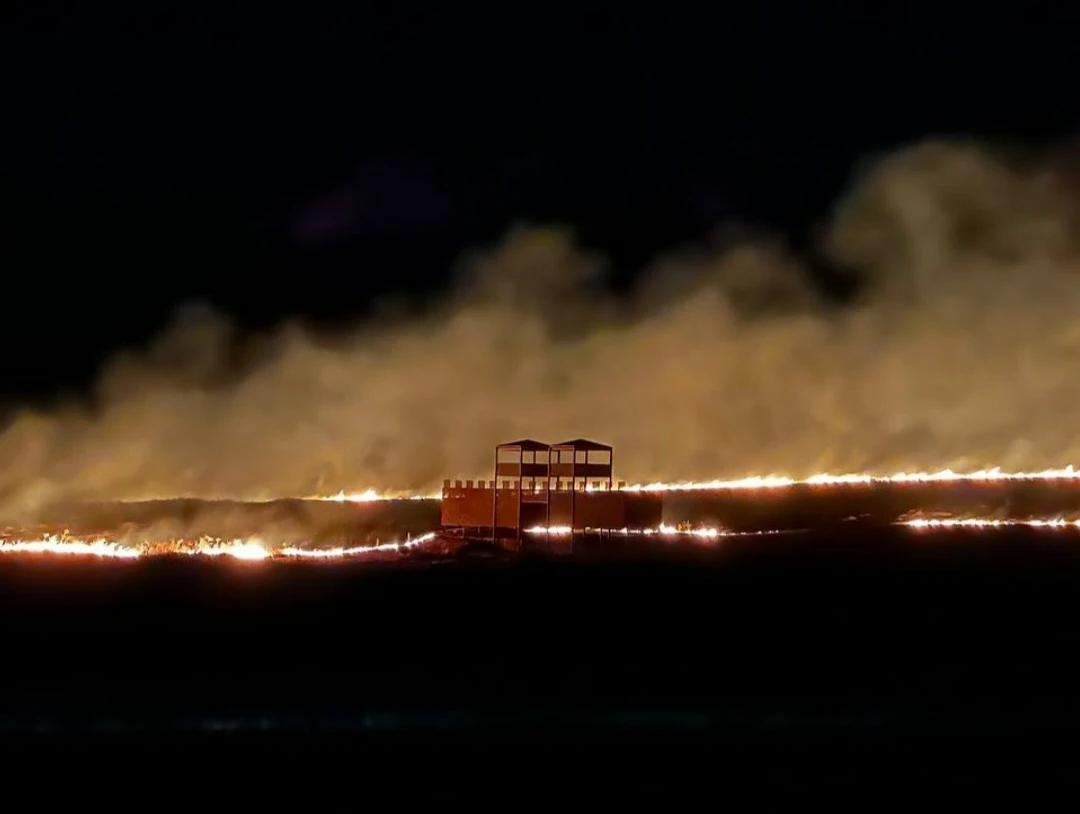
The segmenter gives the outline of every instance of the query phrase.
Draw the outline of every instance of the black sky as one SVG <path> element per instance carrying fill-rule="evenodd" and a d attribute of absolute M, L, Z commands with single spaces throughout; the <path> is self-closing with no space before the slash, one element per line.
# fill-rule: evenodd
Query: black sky
<path fill-rule="evenodd" d="M 719 221 L 741 219 L 785 230 L 797 244 L 823 219 L 860 159 L 927 135 L 969 133 L 1034 143 L 1071 137 L 1078 120 L 1075 18 L 1054 5 L 908 5 L 894 13 L 855 3 L 755 4 L 752 9 L 692 3 L 556 3 L 536 4 L 406 3 L 359 3 L 352 12 L 315 4 L 259 4 L 166 10 L 140 5 L 25 3 L 0 30 L 5 109 L 3 269 L 7 272 L 5 348 L 0 360 L 5 392 L 17 400 L 87 386 L 104 355 L 153 336 L 179 302 L 210 301 L 249 327 L 271 326 L 289 314 L 347 325 L 384 293 L 436 293 L 461 250 L 494 240 L 511 224 L 524 219 L 573 223 L 586 241 L 611 253 L 623 278 L 659 251 L 702 236 Z"/>

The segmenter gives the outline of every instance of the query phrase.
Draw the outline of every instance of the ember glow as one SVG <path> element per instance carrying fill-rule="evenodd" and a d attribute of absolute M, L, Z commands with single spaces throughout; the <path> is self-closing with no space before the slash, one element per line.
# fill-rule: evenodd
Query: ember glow
<path fill-rule="evenodd" d="M 1071 520 L 1059 518 L 998 519 L 990 518 L 942 518 L 938 519 L 916 519 L 900 521 L 894 525 L 920 530 L 981 529 L 999 529 L 1012 527 L 1063 530 L 1069 529 L 1080 530 L 1080 520 Z M 651 529 L 629 529 L 613 530 L 614 534 L 634 536 L 679 537 L 691 537 L 709 540 L 725 538 L 773 535 L 790 533 L 794 530 L 765 530 L 738 532 L 715 527 L 691 527 L 664 525 Z M 537 526 L 526 529 L 526 533 L 536 535 L 568 536 L 571 528 L 565 526 L 546 527 Z"/>
<path fill-rule="evenodd" d="M 305 499 L 344 503 L 364 503 L 395 500 L 436 500 L 441 499 L 441 494 L 416 494 L 393 492 L 382 492 L 370 489 L 360 492 L 350 492 L 340 491 L 334 495 L 324 496 L 316 496 Z"/>
<path fill-rule="evenodd" d="M 890 475 L 876 475 L 861 473 L 836 474 L 820 473 L 801 479 L 784 476 L 751 476 L 735 480 L 716 480 L 704 482 L 674 483 L 661 482 L 623 487 L 630 491 L 744 490 L 783 488 L 800 485 L 828 486 L 887 484 L 907 484 L 967 482 L 1030 481 L 1080 481 L 1080 471 L 1070 465 L 1060 469 L 1050 469 L 1033 472 L 1006 472 L 997 467 L 968 473 L 958 473 L 950 469 L 928 472 L 897 473 Z"/>
<path fill-rule="evenodd" d="M 1040 482 L 1080 482 L 1080 471 L 1070 465 L 1063 468 L 1026 472 L 1007 472 L 997 467 L 965 473 L 946 469 L 933 472 L 903 472 L 886 475 L 859 473 L 838 474 L 820 473 L 804 478 L 776 475 L 748 476 L 740 479 L 685 482 L 656 482 L 623 486 L 622 491 L 640 492 L 719 491 L 780 489 L 803 485 L 828 487 L 837 486 L 924 484 L 965 482 L 984 483 L 1019 481 Z M 388 500 L 441 500 L 441 493 L 404 493 L 369 489 L 362 492 L 341 491 L 334 495 L 316 496 L 309 499 L 325 501 L 367 503 Z M 596 491 L 595 487 L 590 483 L 585 490 Z"/>
<path fill-rule="evenodd" d="M 208 538 L 192 541 L 169 541 L 135 544 L 123 544 L 103 538 L 85 539 L 63 535 L 49 536 L 34 540 L 0 540 L 0 554 L 86 556 L 115 559 L 135 559 L 158 556 L 226 557 L 246 561 L 277 560 L 345 560 L 378 553 L 396 553 L 419 547 L 435 538 L 433 532 L 402 541 L 366 546 L 306 549 L 293 546 L 274 548 L 257 538 L 225 541 Z"/>
<path fill-rule="evenodd" d="M 1068 520 L 1059 518 L 1047 519 L 1003 519 L 981 518 L 945 518 L 943 519 L 918 519 L 902 522 L 901 525 L 917 529 L 928 530 L 938 530 L 963 528 L 968 529 L 991 529 L 1017 527 L 1024 528 L 1055 529 L 1073 529 L 1080 530 L 1080 520 Z"/>
<path fill-rule="evenodd" d="M 636 529 L 625 528 L 611 531 L 612 534 L 630 536 L 663 537 L 687 537 L 714 540 L 725 537 L 739 537 L 771 535 L 785 533 L 780 530 L 765 530 L 745 532 L 736 532 L 714 527 L 699 527 L 693 528 L 668 525 L 662 525 L 656 528 Z M 537 535 L 548 535 L 563 537 L 570 535 L 571 529 L 567 526 L 536 526 L 525 529 L 526 534 Z"/>
<path fill-rule="evenodd" d="M 403 552 L 421 547 L 437 538 L 434 531 L 402 541 L 363 546 L 308 549 L 292 546 L 276 548 L 257 538 L 230 540 L 207 538 L 191 541 L 179 540 L 125 544 L 103 538 L 83 538 L 67 535 L 54 535 L 31 540 L 0 539 L 0 554 L 14 555 L 67 556 L 130 560 L 159 556 L 220 557 L 243 561 L 298 561 L 303 560 L 336 561 L 354 560 L 371 554 Z M 1080 519 L 1049 518 L 1003 519 L 971 517 L 903 520 L 893 524 L 921 531 L 960 529 L 986 529 L 1023 528 L 1080 531 Z M 668 539 L 693 539 L 716 542 L 722 539 L 768 536 L 791 533 L 797 530 L 779 530 L 733 531 L 717 527 L 691 527 L 687 525 L 662 525 L 656 528 L 611 530 L 611 534 Z M 538 536 L 568 537 L 572 531 L 566 526 L 535 526 L 524 530 L 527 535 Z"/>

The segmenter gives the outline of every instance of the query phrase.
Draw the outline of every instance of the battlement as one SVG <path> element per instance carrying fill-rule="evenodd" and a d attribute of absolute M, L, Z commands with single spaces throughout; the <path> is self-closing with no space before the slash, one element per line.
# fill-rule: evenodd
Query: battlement
<path fill-rule="evenodd" d="M 509 479 L 499 480 L 444 480 L 442 490 L 443 497 L 468 490 L 478 490 L 522 491 L 525 496 L 547 492 L 568 492 L 573 490 L 589 492 L 600 491 L 618 491 L 626 488 L 626 481 L 621 481 L 614 485 L 605 480 L 586 481 L 582 480 L 576 483 L 570 478 L 552 478 L 550 484 L 542 480 L 533 483 L 526 479 L 520 481 Z"/>

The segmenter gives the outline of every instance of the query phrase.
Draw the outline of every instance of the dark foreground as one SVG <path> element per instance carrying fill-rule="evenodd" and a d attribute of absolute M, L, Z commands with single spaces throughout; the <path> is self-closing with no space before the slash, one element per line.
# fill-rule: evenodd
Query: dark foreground
<path fill-rule="evenodd" d="M 1080 536 L 1070 532 L 925 534 L 888 529 L 750 540 L 646 562 L 494 561 L 406 565 L 186 562 L 101 563 L 0 559 L 4 670 L 0 733 L 6 747 L 5 797 L 13 810 L 432 810 L 777 810 L 1069 810 L 1080 785 L 1075 763 L 1080 724 Z"/>

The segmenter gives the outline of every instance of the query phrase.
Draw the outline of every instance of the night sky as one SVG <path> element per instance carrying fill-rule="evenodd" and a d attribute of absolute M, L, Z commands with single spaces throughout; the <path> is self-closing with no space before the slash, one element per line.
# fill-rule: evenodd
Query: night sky
<path fill-rule="evenodd" d="M 437 298 L 462 250 L 494 242 L 511 225 L 522 221 L 573 224 L 585 242 L 610 254 L 616 286 L 659 252 L 702 237 L 719 224 L 738 220 L 781 230 L 803 251 L 813 252 L 813 234 L 861 161 L 928 135 L 970 133 L 1022 144 L 1063 141 L 1074 135 L 1078 117 L 1075 25 L 1047 4 L 972 6 L 950 18 L 937 3 L 919 11 L 854 13 L 857 4 L 754 4 L 755 10 L 676 3 L 549 3 L 532 5 L 361 2 L 350 15 L 331 5 L 261 3 L 232 11 L 104 10 L 97 4 L 24 3 L 0 30 L 4 78 L 3 268 L 7 273 L 5 345 L 0 373 L 9 402 L 36 401 L 87 389 L 104 357 L 153 337 L 183 302 L 209 302 L 252 330 L 272 326 L 292 315 L 332 326 L 353 324 L 387 293 Z"/>

